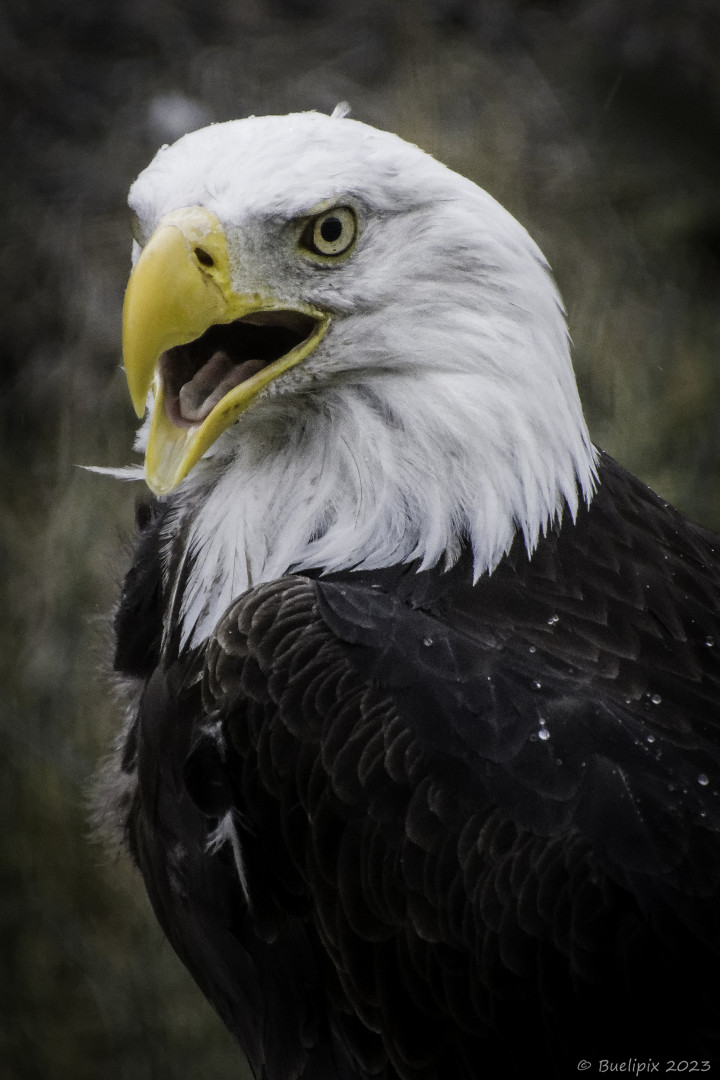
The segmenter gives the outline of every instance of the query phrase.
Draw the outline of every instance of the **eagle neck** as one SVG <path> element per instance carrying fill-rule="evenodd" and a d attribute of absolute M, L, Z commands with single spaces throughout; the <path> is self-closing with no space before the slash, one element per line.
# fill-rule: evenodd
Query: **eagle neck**
<path fill-rule="evenodd" d="M 592 451 L 588 452 L 583 476 L 567 454 L 553 473 L 536 477 L 532 468 L 547 465 L 548 456 L 528 455 L 528 469 L 492 461 L 494 447 L 477 432 L 476 417 L 447 391 L 451 380 L 439 380 L 435 394 L 414 395 L 406 382 L 394 386 L 388 377 L 380 391 L 361 385 L 346 386 L 291 403 L 272 403 L 229 430 L 169 501 L 163 532 L 163 569 L 172 622 L 180 625 L 180 648 L 198 646 L 207 638 L 230 603 L 250 587 L 297 571 L 371 570 L 414 562 L 419 570 L 453 565 L 466 541 L 473 552 L 475 578 L 494 569 L 520 533 L 530 553 L 544 533 L 568 511 L 573 518 L 581 501 L 588 502 L 592 487 Z M 394 412 L 392 402 L 401 394 L 402 418 Z M 460 397 L 466 388 L 460 379 L 454 393 Z"/>

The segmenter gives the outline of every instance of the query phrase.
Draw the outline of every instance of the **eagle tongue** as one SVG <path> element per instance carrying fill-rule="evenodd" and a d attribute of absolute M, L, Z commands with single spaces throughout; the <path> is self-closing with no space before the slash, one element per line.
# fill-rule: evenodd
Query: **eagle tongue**
<path fill-rule="evenodd" d="M 248 359 L 238 364 L 233 362 L 228 352 L 223 349 L 218 349 L 190 380 L 183 384 L 178 393 L 179 413 L 186 422 L 197 423 L 205 419 L 220 400 L 232 389 L 264 367 L 262 360 Z"/>

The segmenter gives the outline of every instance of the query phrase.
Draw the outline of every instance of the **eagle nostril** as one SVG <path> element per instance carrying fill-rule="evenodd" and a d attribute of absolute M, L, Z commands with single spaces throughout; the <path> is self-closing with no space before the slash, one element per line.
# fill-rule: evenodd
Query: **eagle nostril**
<path fill-rule="evenodd" d="M 206 250 L 201 247 L 195 247 L 194 253 L 198 261 L 205 267 L 210 267 L 214 265 L 214 259 Z"/>

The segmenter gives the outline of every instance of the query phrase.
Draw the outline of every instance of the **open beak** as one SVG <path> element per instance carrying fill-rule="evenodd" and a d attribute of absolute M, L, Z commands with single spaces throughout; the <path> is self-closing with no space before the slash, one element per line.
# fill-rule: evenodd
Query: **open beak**
<path fill-rule="evenodd" d="M 151 388 L 155 399 L 145 463 L 146 482 L 157 495 L 172 491 L 220 435 L 251 404 L 263 388 L 314 350 L 325 333 L 330 316 L 306 305 L 285 306 L 266 294 L 233 290 L 225 233 L 217 216 L 201 206 L 181 209 L 164 217 L 139 257 L 129 280 L 123 310 L 123 352 L 129 390 L 137 415 L 143 416 Z"/>

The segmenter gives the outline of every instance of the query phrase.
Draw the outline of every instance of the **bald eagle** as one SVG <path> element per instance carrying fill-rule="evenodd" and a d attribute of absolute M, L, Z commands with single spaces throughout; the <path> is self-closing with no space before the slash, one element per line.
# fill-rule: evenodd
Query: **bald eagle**
<path fill-rule="evenodd" d="M 717 537 L 688 521 L 591 444 L 578 399 L 561 301 L 541 252 L 518 222 L 484 191 L 403 140 L 337 113 L 246 118 L 197 131 L 162 149 L 130 190 L 136 244 L 124 311 L 124 356 L 131 398 L 144 423 L 138 437 L 152 498 L 141 507 L 134 558 L 117 608 L 115 667 L 128 689 L 129 717 L 108 782 L 119 823 L 164 932 L 263 1080 L 473 1080 L 611 1070 L 709 1070 L 720 1035 L 720 797 L 720 563 Z"/>

